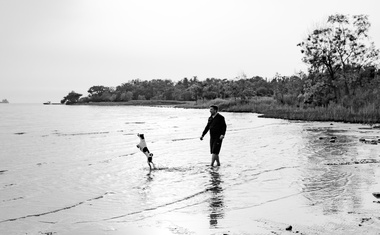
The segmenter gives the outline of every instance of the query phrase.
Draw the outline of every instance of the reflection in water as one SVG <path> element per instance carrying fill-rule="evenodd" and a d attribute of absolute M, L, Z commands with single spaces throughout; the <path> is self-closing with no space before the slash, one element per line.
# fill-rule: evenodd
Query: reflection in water
<path fill-rule="evenodd" d="M 331 128 L 320 128 L 318 129 L 308 129 L 307 142 L 303 153 L 307 156 L 305 164 L 305 175 L 302 181 L 304 196 L 309 200 L 312 205 L 321 205 L 324 214 L 336 214 L 343 210 L 352 210 L 356 207 L 360 207 L 363 202 L 361 197 L 358 193 L 357 189 L 363 185 L 370 184 L 367 180 L 373 178 L 373 170 L 367 169 L 366 173 L 355 174 L 356 168 L 344 165 L 338 165 L 332 166 L 328 163 L 345 162 L 352 162 L 361 157 L 356 150 L 357 139 L 345 134 L 345 130 L 335 130 Z M 335 136 L 336 141 L 330 142 L 331 136 Z"/>
<path fill-rule="evenodd" d="M 211 183 L 208 189 L 211 193 L 211 197 L 209 201 L 209 206 L 210 212 L 209 219 L 210 227 L 215 228 L 216 228 L 218 223 L 218 219 L 220 219 L 224 217 L 224 210 L 223 193 L 222 195 L 223 189 L 220 185 L 222 182 L 220 175 L 217 168 L 216 169 L 212 169 L 210 172 L 211 179 L 210 180 Z"/>
<path fill-rule="evenodd" d="M 153 177 L 149 174 L 147 174 L 145 181 L 144 183 L 143 180 L 141 182 L 137 188 L 139 189 L 138 194 L 139 192 L 140 198 L 144 204 L 149 204 L 149 201 L 153 199 L 152 198 L 153 195 L 151 191 L 152 191 L 152 187 Z"/>

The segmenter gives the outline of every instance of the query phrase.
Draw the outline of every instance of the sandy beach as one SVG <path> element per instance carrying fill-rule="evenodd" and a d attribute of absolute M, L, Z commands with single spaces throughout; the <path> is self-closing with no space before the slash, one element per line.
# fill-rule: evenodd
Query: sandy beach
<path fill-rule="evenodd" d="M 107 234 L 113 235 L 126 234 L 221 234 L 380 234 L 380 199 L 375 198 L 371 193 L 380 191 L 380 158 L 379 129 L 373 129 L 369 126 L 356 124 L 291 121 L 261 118 L 251 113 L 223 113 L 227 122 L 227 132 L 221 154 L 222 166 L 210 168 L 209 163 L 208 140 L 200 141 L 199 136 L 209 115 L 207 110 L 199 110 L 150 107 L 42 106 L 10 107 L 11 111 L 2 116 L 0 137 L 4 147 L 0 149 L 2 164 L 0 170 L 0 234 L 34 234 L 38 235 Z M 150 149 L 153 153 L 157 168 L 149 176 L 144 156 L 136 147 L 138 140 L 136 133 L 144 133 Z"/>

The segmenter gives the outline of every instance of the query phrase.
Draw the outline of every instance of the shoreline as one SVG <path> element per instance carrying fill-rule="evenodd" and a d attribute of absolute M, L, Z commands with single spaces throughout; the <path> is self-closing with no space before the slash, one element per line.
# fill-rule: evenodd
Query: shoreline
<path fill-rule="evenodd" d="M 189 103 L 189 101 L 181 101 L 167 100 L 169 101 L 163 100 L 130 100 L 132 101 L 118 102 L 97 102 L 81 103 L 69 104 L 72 105 L 83 105 L 102 106 L 170 106 L 181 105 L 185 105 Z"/>
<path fill-rule="evenodd" d="M 367 113 L 345 113 L 340 107 L 334 108 L 325 108 L 321 107 L 309 108 L 302 108 L 268 104 L 267 101 L 262 102 L 253 101 L 253 103 L 241 104 L 235 102 L 217 99 L 199 103 L 192 101 L 159 100 L 134 100 L 123 102 L 100 102 L 80 103 L 70 104 L 73 105 L 108 106 L 139 106 L 162 107 L 168 107 L 190 109 L 207 109 L 211 104 L 215 104 L 219 106 L 221 112 L 242 113 L 258 113 L 260 118 L 270 118 L 287 120 L 308 121 L 331 122 L 335 122 L 357 124 L 363 124 L 372 126 L 375 128 L 380 128 L 380 119 L 375 115 L 371 115 Z"/>

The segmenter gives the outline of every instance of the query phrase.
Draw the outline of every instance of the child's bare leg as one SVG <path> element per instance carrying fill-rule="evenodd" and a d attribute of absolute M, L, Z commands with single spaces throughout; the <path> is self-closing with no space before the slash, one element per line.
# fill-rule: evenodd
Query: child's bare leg
<path fill-rule="evenodd" d="M 148 160 L 147 164 L 148 162 L 149 169 L 149 173 L 147 174 L 150 174 L 152 170 L 151 166 Z"/>

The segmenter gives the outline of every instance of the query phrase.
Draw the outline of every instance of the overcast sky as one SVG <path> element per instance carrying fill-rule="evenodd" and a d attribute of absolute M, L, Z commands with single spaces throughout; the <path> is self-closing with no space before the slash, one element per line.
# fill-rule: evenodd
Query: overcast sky
<path fill-rule="evenodd" d="M 380 0 L 312 0 L 193 0 L 189 1 L 179 0 L 0 0 L 0 99 L 7 99 L 12 103 L 39 103 L 47 101 L 58 102 L 72 90 L 87 96 L 87 91 L 92 85 L 116 86 L 137 78 L 144 80 L 159 79 L 169 79 L 176 81 L 188 77 L 198 76 L 200 80 L 211 77 L 232 79 L 244 73 L 249 77 L 258 76 L 270 79 L 277 73 L 288 76 L 307 68 L 301 61 L 302 55 L 296 44 L 302 41 L 310 30 L 317 24 L 324 22 L 328 15 L 337 13 L 346 14 L 367 14 L 372 25 L 369 33 L 377 48 L 380 48 Z"/>

